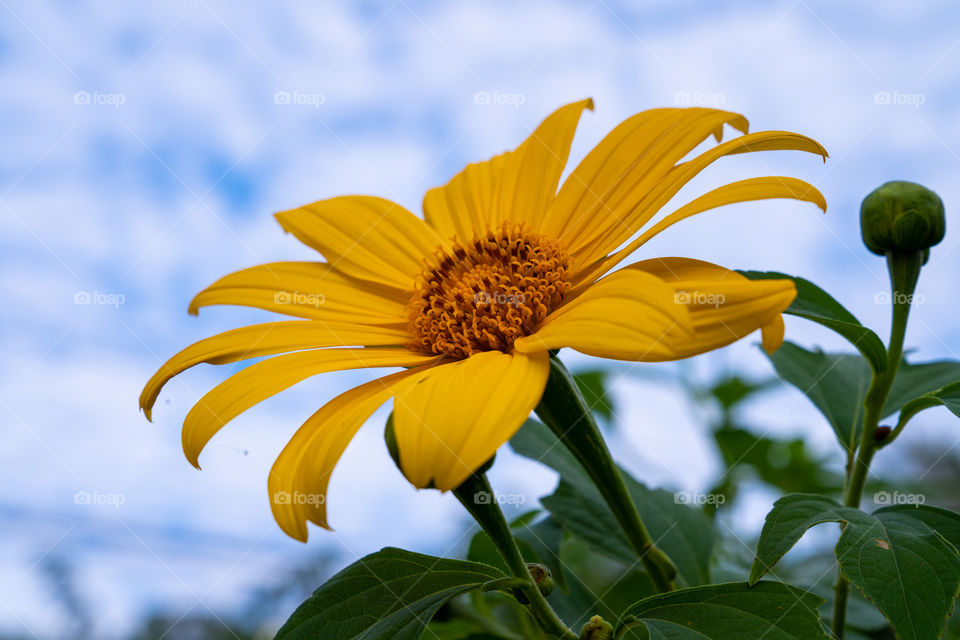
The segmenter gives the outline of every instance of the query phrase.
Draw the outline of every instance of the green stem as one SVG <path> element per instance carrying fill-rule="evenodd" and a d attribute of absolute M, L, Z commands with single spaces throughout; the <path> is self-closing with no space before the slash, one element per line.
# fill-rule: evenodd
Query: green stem
<path fill-rule="evenodd" d="M 528 602 L 532 614 L 542 629 L 553 637 L 565 640 L 577 640 L 578 636 L 571 631 L 555 613 L 535 583 L 520 552 L 506 519 L 495 497 L 485 474 L 475 473 L 452 492 L 491 539 L 504 560 L 511 574 L 524 580 L 526 585 L 522 591 Z"/>
<path fill-rule="evenodd" d="M 887 351 L 887 366 L 883 371 L 874 375 L 864 401 L 864 416 L 860 436 L 860 442 L 852 466 L 848 467 L 844 496 L 844 506 L 859 508 L 874 453 L 884 444 L 877 441 L 875 436 L 883 415 L 883 409 L 895 380 L 902 359 L 905 334 L 912 298 L 923 262 L 922 251 L 908 254 L 896 254 L 888 253 L 887 258 L 893 296 L 891 333 Z M 846 609 L 849 593 L 849 582 L 838 569 L 834 592 L 833 635 L 839 640 L 844 636 Z"/>
<path fill-rule="evenodd" d="M 594 417 L 568 370 L 557 357 L 551 357 L 551 370 L 542 399 L 536 410 L 537 414 L 578 460 L 590 477 L 611 510 L 659 591 L 666 592 L 675 589 L 676 567 L 667 555 L 654 544 L 629 493 L 619 468 L 614 462 Z"/>

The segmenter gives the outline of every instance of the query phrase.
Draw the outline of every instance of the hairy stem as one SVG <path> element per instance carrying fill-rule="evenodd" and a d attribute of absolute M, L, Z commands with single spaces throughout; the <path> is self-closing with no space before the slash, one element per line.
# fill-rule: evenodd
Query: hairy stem
<path fill-rule="evenodd" d="M 883 415 L 883 409 L 895 380 L 902 359 L 905 334 L 912 298 L 923 262 L 923 255 L 919 252 L 910 254 L 887 255 L 893 297 L 891 334 L 887 350 L 887 367 L 881 372 L 875 373 L 864 400 L 864 414 L 859 443 L 852 465 L 848 466 L 844 497 L 845 506 L 859 508 L 873 457 L 880 445 L 875 436 Z M 837 640 L 841 640 L 844 636 L 847 603 L 849 595 L 849 582 L 838 569 L 834 590 L 833 633 Z"/>
<path fill-rule="evenodd" d="M 564 624 L 551 607 L 537 586 L 518 547 L 505 517 L 493 493 L 485 474 L 477 472 L 452 492 L 492 540 L 512 575 L 525 581 L 522 591 L 528 602 L 531 613 L 542 629 L 553 637 L 565 640 L 577 640 L 578 636 Z"/>

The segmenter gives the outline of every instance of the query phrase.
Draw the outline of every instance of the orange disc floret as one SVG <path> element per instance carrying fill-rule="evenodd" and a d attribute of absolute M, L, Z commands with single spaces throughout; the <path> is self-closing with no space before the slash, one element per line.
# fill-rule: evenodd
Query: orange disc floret
<path fill-rule="evenodd" d="M 455 241 L 450 249 L 438 252 L 434 261 L 426 265 L 417 283 L 409 307 L 410 329 L 415 337 L 410 346 L 414 350 L 444 355 L 453 358 L 465 358 L 482 351 L 508 351 L 516 339 L 532 334 L 539 323 L 560 304 L 571 285 L 569 257 L 557 240 L 528 232 L 522 225 L 507 223 L 464 245 Z"/>

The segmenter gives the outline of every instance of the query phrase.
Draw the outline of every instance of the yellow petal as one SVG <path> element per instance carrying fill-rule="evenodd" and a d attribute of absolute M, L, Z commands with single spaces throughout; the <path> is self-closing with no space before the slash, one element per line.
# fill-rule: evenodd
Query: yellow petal
<path fill-rule="evenodd" d="M 785 335 L 785 325 L 782 315 L 777 315 L 774 320 L 761 327 L 762 343 L 763 348 L 768 354 L 772 354 L 782 345 Z"/>
<path fill-rule="evenodd" d="M 590 152 L 565 181 L 551 209 L 544 232 L 553 237 L 559 237 L 574 255 L 583 246 L 607 232 L 612 227 L 622 227 L 630 209 L 681 159 L 710 135 L 718 135 L 725 123 L 745 132 L 749 126 L 745 118 L 737 114 L 711 109 L 656 109 L 643 112 L 629 118 L 615 128 Z"/>
<path fill-rule="evenodd" d="M 425 365 L 384 377 L 359 386 L 332 399 L 305 422 L 280 453 L 271 470 L 268 481 L 268 487 L 274 518 L 283 531 L 295 539 L 306 542 L 308 521 L 329 529 L 326 508 L 326 494 L 330 476 L 344 450 L 362 425 L 394 392 L 397 384 L 407 380 L 417 380 L 429 371 L 432 365 Z"/>
<path fill-rule="evenodd" d="M 608 272 L 637 249 L 665 229 L 682 220 L 702 212 L 727 205 L 741 202 L 781 198 L 801 200 L 815 204 L 825 212 L 827 205 L 824 197 L 816 188 L 804 181 L 789 177 L 773 176 L 743 180 L 717 188 L 697 198 L 664 218 L 632 241 L 627 246 L 604 259 L 594 268 L 581 276 L 586 280 L 591 280 Z"/>
<path fill-rule="evenodd" d="M 227 379 L 205 395 L 189 412 L 183 425 L 182 438 L 183 450 L 189 462 L 199 469 L 198 457 L 211 438 L 228 422 L 256 404 L 314 375 L 332 371 L 363 368 L 390 367 L 411 367 L 421 365 L 438 358 L 395 348 L 335 348 L 309 350 L 278 356 L 253 364 Z"/>
<path fill-rule="evenodd" d="M 140 396 L 140 407 L 151 420 L 151 410 L 162 388 L 170 379 L 189 368 L 199 363 L 223 364 L 261 356 L 317 348 L 339 346 L 385 346 L 404 345 L 411 339 L 405 329 L 385 326 L 364 326 L 351 323 L 307 321 L 285 321 L 248 326 L 225 332 L 200 341 L 184 349 L 167 361 L 146 384 Z"/>
<path fill-rule="evenodd" d="M 686 258 L 661 258 L 641 262 L 628 266 L 623 270 L 636 270 L 652 274 L 674 286 L 678 299 L 689 308 L 695 331 L 694 339 L 676 346 L 671 360 L 685 358 L 722 347 L 742 338 L 759 329 L 764 331 L 764 347 L 777 348 L 784 337 L 781 314 L 792 302 L 796 295 L 795 285 L 789 280 L 750 280 L 738 273 L 710 263 Z"/>
<path fill-rule="evenodd" d="M 546 118 L 528 139 L 515 150 L 497 156 L 488 161 L 469 165 L 445 185 L 428 191 L 423 204 L 426 220 L 444 238 L 456 237 L 466 243 L 477 233 L 482 233 L 508 220 L 521 223 L 535 231 L 541 227 L 546 211 L 556 194 L 560 176 L 568 158 L 573 135 L 583 110 L 593 108 L 592 99 L 565 105 Z"/>
<path fill-rule="evenodd" d="M 414 277 L 422 271 L 424 258 L 431 256 L 444 243 L 424 221 L 399 205 L 384 199 L 365 196 L 343 196 L 317 202 L 295 209 L 278 213 L 276 217 L 285 230 L 293 234 L 302 242 L 323 254 L 332 267 L 352 277 L 379 283 L 405 291 L 412 290 Z"/>
<path fill-rule="evenodd" d="M 640 199 L 635 200 L 626 209 L 619 224 L 611 225 L 603 235 L 581 245 L 575 255 L 578 264 L 590 265 L 596 260 L 605 256 L 625 242 L 646 223 L 695 176 L 714 161 L 727 155 L 767 150 L 793 150 L 804 151 L 827 157 L 827 152 L 819 143 L 802 135 L 781 131 L 766 131 L 741 136 L 716 146 L 688 161 L 675 166 L 657 180 L 656 184 Z"/>
<path fill-rule="evenodd" d="M 549 356 L 546 351 L 514 355 L 491 351 L 477 354 L 463 360 L 438 367 L 415 383 L 405 383 L 394 399 L 394 426 L 401 466 L 407 479 L 418 488 L 434 487 L 443 491 L 454 489 L 488 460 L 520 427 L 540 400 L 549 372 Z"/>
<path fill-rule="evenodd" d="M 625 360 L 653 360 L 668 359 L 678 346 L 693 339 L 693 325 L 686 305 L 677 303 L 673 287 L 654 275 L 635 270 L 624 269 L 609 275 L 588 287 L 579 295 L 548 316 L 535 334 L 515 341 L 514 347 L 519 352 L 531 352 L 569 347 L 586 354 L 600 357 Z"/>
<path fill-rule="evenodd" d="M 406 296 L 398 295 L 395 289 L 352 279 L 324 263 L 312 262 L 276 262 L 244 269 L 223 277 L 199 293 L 190 303 L 189 312 L 195 315 L 201 307 L 213 305 L 230 305 L 247 306 L 307 319 L 352 321 L 367 324 L 386 324 L 406 322 Z"/>

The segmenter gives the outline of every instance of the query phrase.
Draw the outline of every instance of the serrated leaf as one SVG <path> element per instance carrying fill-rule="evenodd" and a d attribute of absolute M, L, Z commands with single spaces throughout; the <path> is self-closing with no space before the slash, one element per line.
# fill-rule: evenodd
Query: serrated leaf
<path fill-rule="evenodd" d="M 785 313 L 816 322 L 834 331 L 849 341 L 867 360 L 875 371 L 880 372 L 885 369 L 887 357 L 886 348 L 882 340 L 870 329 L 862 325 L 857 318 L 840 303 L 817 285 L 803 278 L 776 272 L 740 271 L 746 277 L 754 280 L 765 279 L 791 279 L 797 288 L 797 295 L 792 304 L 786 309 Z"/>
<path fill-rule="evenodd" d="M 732 583 L 704 586 L 680 590 L 647 598 L 630 607 L 624 614 L 618 626 L 618 633 L 625 629 L 625 637 L 653 640 L 769 640 L 827 640 L 817 610 L 824 601 L 815 595 L 795 587 L 775 582 L 762 582 L 751 587 L 745 583 Z"/>
<path fill-rule="evenodd" d="M 845 507 L 825 497 L 811 494 L 793 494 L 778 500 L 766 519 L 757 548 L 757 553 L 750 576 L 751 583 L 758 580 L 795 544 L 810 527 L 823 522 L 839 522 L 845 525 L 835 550 L 841 571 L 886 617 L 899 640 L 929 640 L 941 637 L 960 587 L 960 554 L 952 544 L 920 517 L 917 509 L 883 509 L 871 515 L 850 507 Z"/>
<path fill-rule="evenodd" d="M 363 558 L 339 572 L 314 592 L 312 596 L 299 606 L 276 635 L 276 640 L 302 640 L 330 637 L 346 640 L 361 638 L 365 640 L 416 640 L 439 608 L 452 598 L 491 580 L 504 577 L 504 573 L 493 567 L 479 563 L 439 558 L 394 548 L 387 548 Z"/>
<path fill-rule="evenodd" d="M 547 464 L 560 473 L 561 482 L 554 494 L 541 499 L 544 506 L 565 529 L 589 542 L 595 549 L 632 566 L 637 557 L 613 515 L 581 466 L 546 426 L 531 419 L 510 441 L 511 447 L 519 454 Z M 678 501 L 676 494 L 660 489 L 651 490 L 621 469 L 629 492 L 651 536 L 676 565 L 682 582 L 688 586 L 709 583 L 709 565 L 714 543 L 714 533 L 709 519 L 700 511 Z"/>
<path fill-rule="evenodd" d="M 937 532 L 952 544 L 960 550 L 960 514 L 941 508 L 924 505 L 895 505 L 887 507 L 876 510 L 873 515 L 885 513 L 904 513 L 917 520 L 921 521 Z"/>

